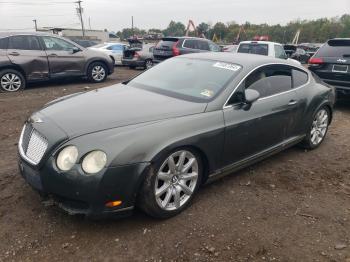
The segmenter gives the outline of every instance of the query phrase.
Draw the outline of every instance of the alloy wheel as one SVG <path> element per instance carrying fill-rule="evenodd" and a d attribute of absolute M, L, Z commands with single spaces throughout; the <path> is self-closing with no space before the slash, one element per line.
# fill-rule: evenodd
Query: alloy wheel
<path fill-rule="evenodd" d="M 198 162 L 195 156 L 190 152 L 186 150 L 181 150 L 172 154 L 163 162 L 157 174 L 154 193 L 157 203 L 162 210 L 171 211 L 178 209 L 188 202 L 194 192 L 198 181 L 198 174 L 199 170 L 198 166 Z"/>
<path fill-rule="evenodd" d="M 17 91 L 21 88 L 22 84 L 21 78 L 16 74 L 14 73 L 5 73 L 1 78 L 0 82 L 2 89 L 9 92 L 13 92 Z"/>
<path fill-rule="evenodd" d="M 313 121 L 312 127 L 311 130 L 311 134 L 310 139 L 311 137 L 311 143 L 316 146 L 322 142 L 327 132 L 329 121 L 329 117 L 328 113 L 326 109 L 322 109 L 318 111 Z"/>
<path fill-rule="evenodd" d="M 93 67 L 92 72 L 92 78 L 96 81 L 101 81 L 105 78 L 106 72 L 104 68 L 102 67 L 104 66 L 97 65 Z"/>
<path fill-rule="evenodd" d="M 151 60 L 147 60 L 145 65 L 147 70 L 148 69 L 149 69 L 153 67 L 153 61 Z"/>

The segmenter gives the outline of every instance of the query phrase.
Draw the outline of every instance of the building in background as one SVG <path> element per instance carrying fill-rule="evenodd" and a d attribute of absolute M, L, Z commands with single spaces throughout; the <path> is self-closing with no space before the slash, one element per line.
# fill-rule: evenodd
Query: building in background
<path fill-rule="evenodd" d="M 38 31 L 45 32 L 50 32 L 54 34 L 74 40 L 83 40 L 81 39 L 87 40 L 94 41 L 98 43 L 109 42 L 117 42 L 120 40 L 116 35 L 112 34 L 107 31 L 103 30 L 94 30 L 86 29 L 85 32 L 85 38 L 83 38 L 81 29 L 66 28 L 48 27 L 42 27 L 44 28 L 39 28 Z"/>

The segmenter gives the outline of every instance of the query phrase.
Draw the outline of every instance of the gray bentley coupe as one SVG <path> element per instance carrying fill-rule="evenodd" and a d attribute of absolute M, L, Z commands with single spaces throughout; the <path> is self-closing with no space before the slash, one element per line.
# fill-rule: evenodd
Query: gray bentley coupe
<path fill-rule="evenodd" d="M 66 96 L 51 102 L 30 117 L 24 126 L 18 146 L 20 156 L 19 165 L 22 176 L 35 189 L 51 199 L 70 214 L 83 214 L 89 217 L 98 218 L 113 215 L 127 215 L 137 206 L 153 217 L 166 218 L 176 215 L 188 207 L 201 185 L 254 163 L 294 145 L 298 144 L 309 149 L 317 148 L 325 138 L 331 120 L 335 95 L 334 88 L 324 83 L 302 66 L 285 60 L 255 55 L 224 53 L 201 53 L 175 57 L 164 62 L 126 82 L 93 91 Z"/>

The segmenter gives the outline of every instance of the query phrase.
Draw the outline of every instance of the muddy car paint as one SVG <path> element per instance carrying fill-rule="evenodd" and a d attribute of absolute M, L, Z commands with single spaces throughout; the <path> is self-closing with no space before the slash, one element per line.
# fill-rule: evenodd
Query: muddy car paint
<path fill-rule="evenodd" d="M 235 79 L 213 100 L 207 103 L 199 103 L 179 99 L 122 84 L 76 95 L 48 105 L 30 118 L 29 124 L 48 140 L 48 149 L 43 158 L 37 166 L 31 164 L 21 155 L 19 163 L 21 173 L 34 188 L 57 197 L 63 208 L 71 213 L 81 213 L 90 216 L 99 216 L 128 213 L 134 208 L 139 188 L 153 163 L 166 154 L 179 147 L 190 146 L 197 149 L 205 161 L 205 173 L 204 182 L 213 180 L 300 142 L 304 138 L 316 110 L 325 105 L 332 112 L 334 100 L 334 89 L 314 80 L 311 74 L 302 67 L 297 67 L 309 75 L 309 82 L 290 93 L 300 102 L 287 108 L 282 108 L 277 99 L 252 105 L 251 110 L 243 110 L 240 104 L 227 105 L 228 98 L 240 90 L 242 81 L 255 69 L 267 65 L 285 65 L 296 68 L 296 64 L 261 56 L 234 54 L 198 54 L 185 56 L 194 59 L 208 59 L 216 61 L 230 62 L 234 61 L 241 64 L 243 69 Z M 70 171 L 65 172 L 59 171 L 55 163 L 58 152 L 67 145 L 76 145 L 79 149 L 79 159 L 92 150 L 100 149 L 107 153 L 108 159 L 105 168 L 96 175 L 88 176 L 81 169 L 80 159 Z M 293 130 L 279 129 L 280 140 L 276 141 L 273 136 L 277 133 L 269 131 L 282 119 L 289 119 L 288 125 L 293 124 Z M 123 205 L 111 209 L 107 208 L 103 204 L 114 199 L 123 200 Z M 246 154 L 240 156 L 240 150 L 233 151 L 235 145 L 241 145 Z M 275 144 L 267 145 L 262 138 L 262 134 Z M 254 145 L 257 150 L 249 152 L 250 145 Z M 230 153 L 234 153 L 235 159 L 230 158 Z M 35 122 L 39 118 L 43 122 Z"/>

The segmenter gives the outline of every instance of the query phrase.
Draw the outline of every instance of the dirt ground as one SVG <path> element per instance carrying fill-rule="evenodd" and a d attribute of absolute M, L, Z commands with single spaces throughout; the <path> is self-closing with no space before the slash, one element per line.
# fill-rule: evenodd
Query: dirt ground
<path fill-rule="evenodd" d="M 17 143 L 24 120 L 34 111 L 40 108 L 47 102 L 63 95 L 80 91 L 90 85 L 91 89 L 109 85 L 122 81 L 140 72 L 119 67 L 107 82 L 100 85 L 91 85 L 82 80 L 66 82 L 46 83 L 31 86 L 23 92 L 15 94 L 0 93 L 0 261 L 345 261 L 350 262 L 350 102 L 339 103 L 327 138 L 320 148 L 314 151 L 308 152 L 298 148 L 293 148 L 272 157 L 265 161 L 202 188 L 189 209 L 176 217 L 163 221 L 150 218 L 138 211 L 131 217 L 121 220 L 93 222 L 79 217 L 69 216 L 53 207 L 45 207 L 36 193 L 24 181 L 17 170 Z"/>

